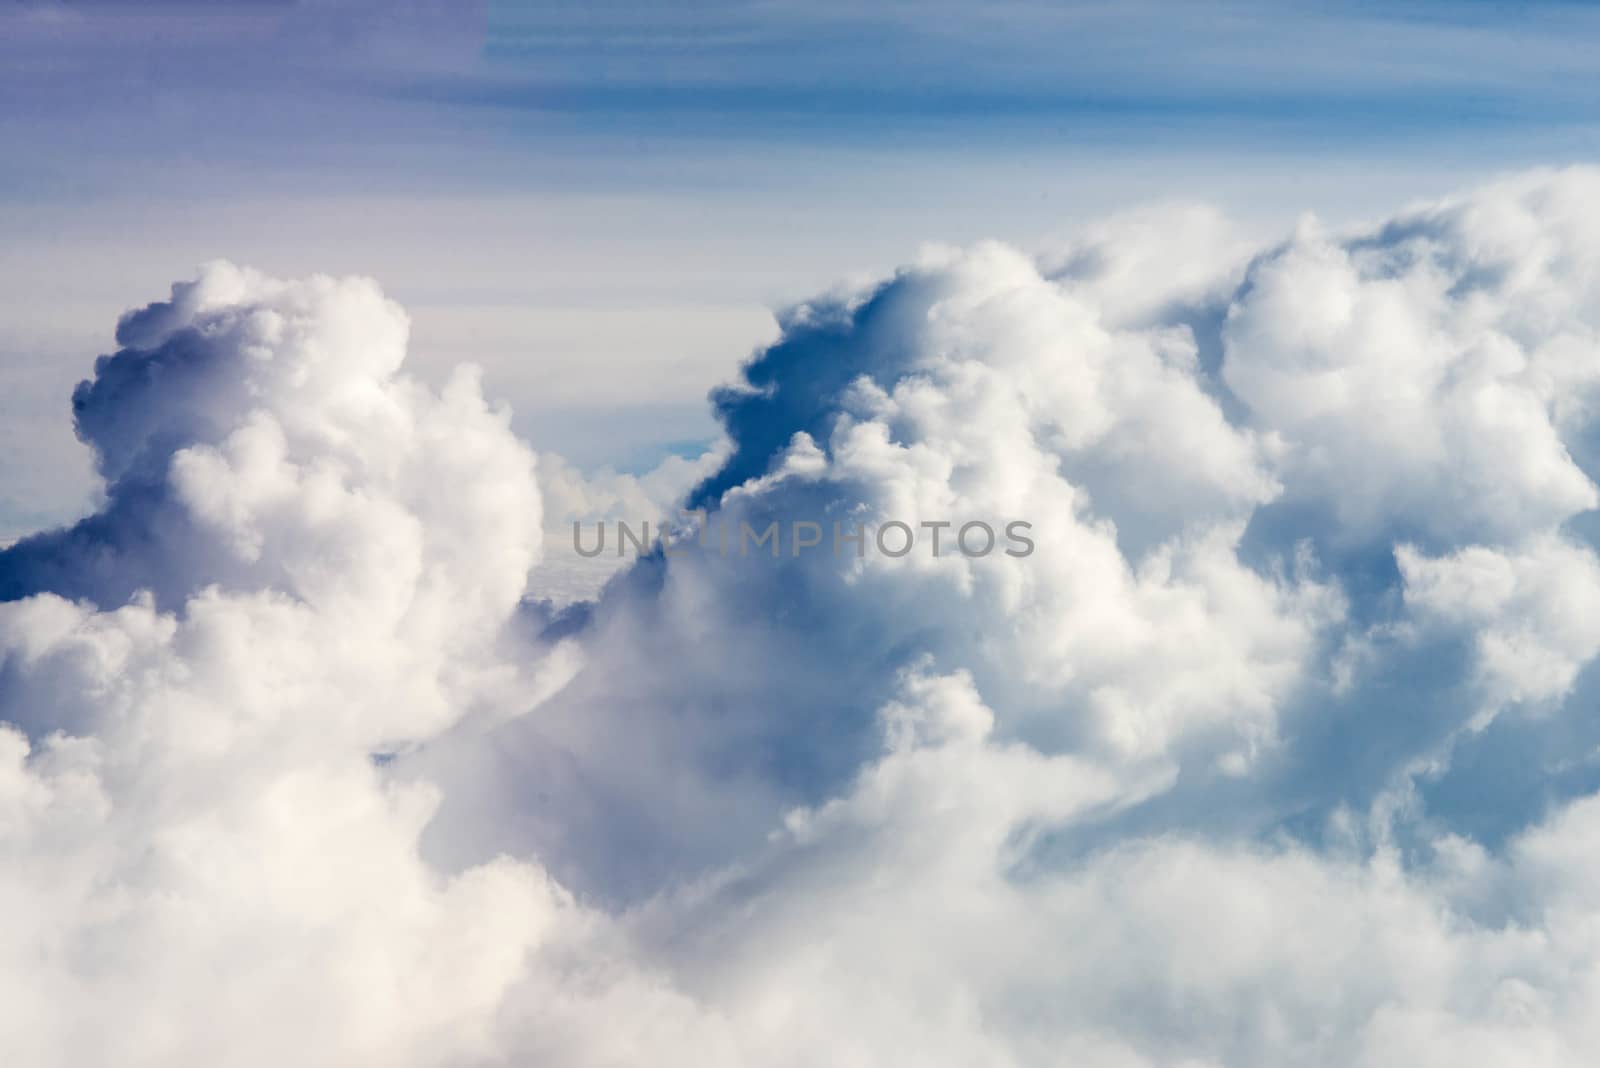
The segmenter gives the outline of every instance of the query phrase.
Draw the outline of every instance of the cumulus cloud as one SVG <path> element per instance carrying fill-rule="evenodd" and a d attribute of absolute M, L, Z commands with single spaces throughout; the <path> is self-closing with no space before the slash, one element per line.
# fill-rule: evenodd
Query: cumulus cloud
<path fill-rule="evenodd" d="M 0 906 L 0 1034 L 27 1064 L 766 1065 L 1582 1065 L 1594 1044 L 1596 770 L 1595 677 L 1594 315 L 1600 235 L 1586 218 L 1600 175 L 1584 170 L 1519 177 L 1341 235 L 1307 222 L 1277 245 L 1253 249 L 1199 208 L 1113 220 L 1042 260 L 999 245 L 933 250 L 888 280 L 792 309 L 777 340 L 714 398 L 727 445 L 644 476 L 587 475 L 520 445 L 465 371 L 436 395 L 404 374 L 405 316 L 366 280 L 279 281 L 220 264 L 119 324 L 118 346 L 73 397 L 76 426 L 106 483 L 102 510 L 0 551 Z M 582 602 L 539 558 L 570 518 L 663 521 L 683 504 L 705 514 Z M 931 552 L 929 524 L 1029 522 L 1030 554 Z M 819 547 L 722 551 L 715 531 L 815 521 Z M 833 551 L 832 531 L 896 521 L 922 533 L 917 552 Z"/>
<path fill-rule="evenodd" d="M 489 1022 L 534 938 L 568 905 L 536 869 L 504 861 L 442 879 L 417 859 L 415 840 L 437 799 L 428 789 L 387 783 L 374 759 L 468 717 L 517 713 L 536 702 L 561 660 L 497 647 L 540 546 L 533 458 L 462 373 L 438 397 L 396 373 L 405 347 L 406 317 L 368 281 L 319 278 L 286 284 L 220 263 L 119 325 L 120 344 L 73 397 L 78 427 L 107 481 L 106 510 L 73 528 L 6 549 L 6 574 L 30 595 L 0 604 L 4 705 L 0 889 L 5 905 L 3 1045 L 22 1063 L 439 1063 L 491 1049 Z"/>

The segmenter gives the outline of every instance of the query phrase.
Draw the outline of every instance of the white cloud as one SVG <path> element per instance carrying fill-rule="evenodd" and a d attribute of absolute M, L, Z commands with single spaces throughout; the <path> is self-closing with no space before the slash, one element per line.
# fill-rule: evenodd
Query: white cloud
<path fill-rule="evenodd" d="M 1214 217 L 1187 213 L 1169 265 L 1148 217 L 1109 224 L 1049 268 L 998 244 L 934 252 L 881 285 L 794 311 L 738 387 L 718 394 L 728 450 L 640 475 L 585 475 L 524 447 L 466 372 L 436 394 L 405 375 L 406 317 L 366 280 L 279 281 L 221 264 L 121 324 L 119 345 L 75 396 L 78 428 L 108 482 L 103 510 L 0 552 L 0 1041 L 26 1064 L 522 1064 L 1271 1066 L 1585 1064 L 1594 1045 L 1595 799 L 1523 766 L 1549 810 L 1498 841 L 1474 840 L 1424 787 L 1457 774 L 1453 748 L 1511 718 L 1535 730 L 1580 722 L 1600 634 L 1589 620 L 1600 577 L 1583 514 L 1592 508 L 1593 291 L 1600 237 L 1582 218 L 1600 175 L 1578 171 L 1518 179 L 1342 237 L 1307 224 L 1285 244 L 1247 260 Z M 1032 555 L 725 554 L 695 545 L 626 570 L 592 603 L 557 614 L 539 557 L 547 523 L 670 515 L 688 492 L 722 521 L 1030 521 Z"/>
<path fill-rule="evenodd" d="M 1443 558 L 1425 558 L 1410 546 L 1400 545 L 1395 552 L 1404 581 L 1406 602 L 1418 608 L 1425 619 L 1463 626 L 1474 636 L 1480 671 L 1488 688 L 1486 714 L 1490 715 L 1509 702 L 1552 702 L 1569 696 L 1579 670 L 1600 651 L 1600 623 L 1590 608 L 1600 596 L 1600 562 L 1590 548 L 1547 537 L 1514 554 L 1473 545 Z"/>
<path fill-rule="evenodd" d="M 520 663 L 496 646 L 540 545 L 533 457 L 483 403 L 469 374 L 437 397 L 395 374 L 404 352 L 405 317 L 367 281 L 282 283 L 218 264 L 163 303 L 123 321 L 124 351 L 99 365 L 97 384 L 78 393 L 79 428 L 111 482 L 110 526 L 18 551 L 25 563 L 78 573 L 88 596 L 115 597 L 104 563 L 157 575 L 172 605 L 159 611 L 148 594 L 103 610 L 46 593 L 0 605 L 6 715 L 34 738 L 6 729 L 1 893 L 10 931 L 0 951 L 3 1045 L 24 1063 L 434 1063 L 493 1050 L 491 1021 L 531 942 L 569 907 L 537 869 L 505 860 L 443 879 L 419 861 L 415 841 L 436 801 L 428 788 L 386 782 L 372 755 L 423 739 L 468 715 L 534 704 L 545 683 L 537 656 Z M 152 542 L 121 537 L 116 522 L 168 535 Z"/>
<path fill-rule="evenodd" d="M 1504 538 L 1550 526 L 1600 503 L 1590 477 L 1573 462 L 1565 435 L 1593 402 L 1596 372 L 1579 354 L 1595 346 L 1596 242 L 1581 194 L 1593 177 L 1574 172 L 1512 181 L 1487 193 L 1402 215 L 1374 234 L 1343 242 L 1306 223 L 1289 242 L 1255 262 L 1228 314 L 1225 380 L 1258 421 L 1282 435 L 1287 451 L 1283 469 L 1292 497 L 1327 502 L 1348 537 L 1369 538 L 1397 526 L 1434 536 Z"/>

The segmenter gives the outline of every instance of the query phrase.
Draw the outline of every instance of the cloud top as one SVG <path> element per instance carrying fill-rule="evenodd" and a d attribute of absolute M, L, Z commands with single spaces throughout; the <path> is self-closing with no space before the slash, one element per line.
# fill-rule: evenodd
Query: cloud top
<path fill-rule="evenodd" d="M 1248 249 L 1201 209 L 1112 221 L 1048 258 L 993 244 L 931 252 L 888 280 L 788 312 L 781 337 L 716 397 L 726 449 L 643 478 L 585 478 L 519 443 L 465 370 L 436 393 L 405 374 L 406 316 L 366 279 L 279 280 L 220 263 L 119 323 L 117 345 L 72 398 L 77 428 L 106 484 L 99 513 L 0 552 L 0 1046 L 29 1064 L 838 1065 L 1584 1065 L 1594 1044 L 1596 764 L 1594 483 L 1600 235 L 1588 217 L 1600 174 L 1582 170 L 1519 177 L 1341 235 L 1308 222 L 1273 247 Z M 693 539 L 623 569 L 590 604 L 563 608 L 540 561 L 543 528 L 570 515 L 664 514 L 691 478 L 688 502 L 723 524 L 1030 521 L 1033 554 L 721 553 Z"/>

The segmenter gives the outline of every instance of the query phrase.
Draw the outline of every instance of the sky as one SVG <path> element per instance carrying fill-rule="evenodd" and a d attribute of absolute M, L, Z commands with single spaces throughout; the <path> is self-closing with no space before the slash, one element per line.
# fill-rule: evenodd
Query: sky
<path fill-rule="evenodd" d="M 938 1068 L 1589 1068 L 1600 1035 L 1600 215 L 1600 9 L 1585 4 L 455 3 L 9 1 L 0 14 L 0 1051 L 36 1067 L 829 1068 L 910 1063 Z"/>

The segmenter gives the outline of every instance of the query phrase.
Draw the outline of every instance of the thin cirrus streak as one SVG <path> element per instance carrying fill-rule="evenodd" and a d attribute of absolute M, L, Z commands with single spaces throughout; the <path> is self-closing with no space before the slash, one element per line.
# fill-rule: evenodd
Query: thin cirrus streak
<path fill-rule="evenodd" d="M 932 252 L 890 279 L 789 311 L 780 337 L 713 399 L 728 439 L 707 463 L 676 462 L 671 481 L 594 487 L 518 441 L 466 371 L 436 394 L 404 374 L 405 314 L 364 279 L 281 281 L 221 263 L 119 324 L 118 349 L 73 396 L 76 426 L 107 486 L 99 514 L 0 550 L 0 901 L 0 1044 L 18 1064 L 753 1065 L 1585 1065 L 1596 1042 L 1597 803 L 1592 716 L 1600 573 L 1593 545 L 1600 172 L 1573 170 L 1512 178 L 1344 235 L 1307 224 L 1250 256 L 1219 255 L 1208 216 L 1108 229 L 1045 261 L 997 244 Z M 562 605 L 543 581 L 546 528 L 643 504 L 744 525 L 1027 517 L 1030 554 L 720 553 L 693 541 L 631 561 L 590 598 Z"/>

